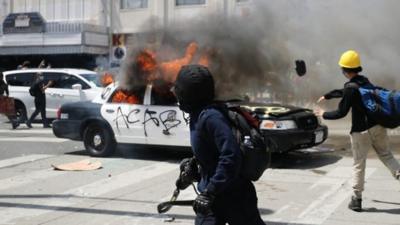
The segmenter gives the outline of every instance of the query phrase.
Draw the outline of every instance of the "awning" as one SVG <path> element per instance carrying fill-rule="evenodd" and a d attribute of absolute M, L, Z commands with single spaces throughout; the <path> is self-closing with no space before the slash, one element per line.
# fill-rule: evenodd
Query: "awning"
<path fill-rule="evenodd" d="M 109 49 L 106 47 L 91 46 L 77 45 L 72 46 L 32 46 L 0 47 L 0 55 L 43 55 L 66 54 L 84 54 L 101 55 L 105 55 L 109 53 Z"/>

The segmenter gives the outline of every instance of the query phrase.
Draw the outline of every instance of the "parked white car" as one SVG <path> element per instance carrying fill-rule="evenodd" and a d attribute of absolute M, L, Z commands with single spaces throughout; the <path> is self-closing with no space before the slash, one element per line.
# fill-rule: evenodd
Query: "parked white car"
<path fill-rule="evenodd" d="M 189 115 L 179 109 L 176 99 L 169 89 L 163 86 L 151 85 L 136 88 L 130 91 L 124 90 L 116 84 L 111 84 L 105 88 L 103 92 L 98 97 L 91 101 L 65 104 L 60 107 L 58 120 L 53 121 L 53 132 L 57 137 L 66 138 L 83 142 L 88 153 L 93 156 L 108 156 L 114 152 L 118 143 L 186 147 L 190 147 L 189 120 Z M 278 147 L 275 151 L 284 152 L 315 146 L 323 143 L 327 137 L 327 127 L 321 124 L 311 110 L 284 105 L 246 102 L 238 102 L 239 106 L 246 107 L 255 112 L 262 121 L 260 129 L 265 136 L 275 141 Z"/>
<path fill-rule="evenodd" d="M 25 69 L 23 70 L 15 70 L 3 72 L 5 81 L 9 86 L 10 97 L 15 98 L 15 104 L 18 120 L 22 122 L 23 121 L 32 114 L 35 109 L 34 102 L 34 97 L 30 95 L 29 90 L 30 87 L 34 81 L 35 74 L 42 73 L 44 81 L 53 80 L 54 84 L 45 91 L 46 95 L 46 114 L 48 118 L 56 118 L 58 109 L 63 104 L 71 102 L 93 100 L 103 89 L 101 85 L 100 75 L 92 71 L 81 69 Z"/>

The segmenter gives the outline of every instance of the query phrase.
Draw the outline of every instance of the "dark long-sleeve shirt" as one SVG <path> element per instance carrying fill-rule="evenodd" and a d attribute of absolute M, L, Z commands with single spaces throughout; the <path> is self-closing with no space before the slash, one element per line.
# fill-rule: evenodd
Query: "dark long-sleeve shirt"
<path fill-rule="evenodd" d="M 2 80 L 0 80 L 0 97 L 2 94 L 3 96 L 5 92 L 6 96 L 9 96 L 9 92 L 8 85 Z"/>
<path fill-rule="evenodd" d="M 351 108 L 352 110 L 352 125 L 350 133 L 357 132 L 362 132 L 368 129 L 377 124 L 372 118 L 368 118 L 361 99 L 361 96 L 357 88 L 359 86 L 372 85 L 366 77 L 359 75 L 357 75 L 344 85 L 344 89 L 337 89 L 330 92 L 324 95 L 325 99 L 342 98 L 336 110 L 324 113 L 322 118 L 329 120 L 333 120 L 342 118 L 346 116 Z"/>
<path fill-rule="evenodd" d="M 190 129 L 191 131 L 191 143 L 194 154 L 200 165 L 201 169 L 201 179 L 198 185 L 198 189 L 202 192 L 206 190 L 217 195 L 222 192 L 233 190 L 241 184 L 244 180 L 239 175 L 240 169 L 242 162 L 242 154 L 228 121 L 221 112 L 213 108 L 209 108 L 202 111 L 199 117 L 200 112 L 195 113 L 191 113 Z"/>

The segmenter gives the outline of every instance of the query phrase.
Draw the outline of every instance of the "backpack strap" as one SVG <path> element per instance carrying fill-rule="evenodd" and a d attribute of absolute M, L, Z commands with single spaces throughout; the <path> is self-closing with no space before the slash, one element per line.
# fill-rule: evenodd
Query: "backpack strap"
<path fill-rule="evenodd" d="M 358 89 L 359 88 L 372 89 L 376 90 L 377 89 L 382 89 L 378 87 L 369 82 L 368 82 L 361 84 L 354 82 L 348 82 L 345 84 L 345 88 L 354 88 Z"/>
<path fill-rule="evenodd" d="M 352 88 L 356 89 L 360 88 L 360 85 L 354 82 L 349 82 L 347 83 L 346 83 L 344 87 L 347 88 Z"/>
<path fill-rule="evenodd" d="M 396 110 L 396 106 L 395 99 L 396 91 L 391 91 L 389 95 L 389 100 L 392 111 L 392 114 L 394 114 Z"/>
<path fill-rule="evenodd" d="M 220 112 L 223 116 L 228 122 L 234 135 L 234 136 L 239 144 L 241 140 L 244 135 L 250 135 L 250 129 L 251 129 L 248 125 L 245 119 L 238 113 L 229 109 L 229 107 L 224 103 L 217 102 L 219 103 L 212 104 L 205 108 L 200 114 L 198 120 L 200 122 L 196 128 L 200 134 L 200 135 L 204 137 L 204 120 L 201 119 L 204 115 L 207 110 L 214 109 Z"/>

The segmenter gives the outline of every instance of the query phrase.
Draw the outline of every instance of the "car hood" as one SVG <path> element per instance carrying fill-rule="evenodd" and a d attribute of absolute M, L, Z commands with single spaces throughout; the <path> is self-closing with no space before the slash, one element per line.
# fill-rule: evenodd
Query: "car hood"
<path fill-rule="evenodd" d="M 247 102 L 243 102 L 243 101 L 238 103 L 240 106 L 248 109 L 254 112 L 262 118 L 269 118 L 267 117 L 276 118 L 289 117 L 295 114 L 302 113 L 312 113 L 312 110 L 304 108 L 289 105 L 285 105 L 274 103 L 269 103 Z"/>

